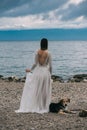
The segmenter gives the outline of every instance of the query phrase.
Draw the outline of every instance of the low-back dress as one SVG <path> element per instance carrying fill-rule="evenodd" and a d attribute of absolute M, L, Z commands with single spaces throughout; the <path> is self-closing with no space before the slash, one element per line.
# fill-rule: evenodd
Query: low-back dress
<path fill-rule="evenodd" d="M 31 69 L 32 71 L 32 73 L 28 72 L 26 75 L 26 79 L 25 84 L 24 86 L 22 95 L 19 109 L 15 111 L 18 113 L 21 112 L 32 112 L 41 113 L 45 113 L 49 112 L 49 105 L 51 101 L 51 78 L 52 68 L 51 59 L 51 55 L 48 50 L 47 53 L 47 55 L 45 59 L 43 65 L 42 63 L 41 65 L 39 60 L 41 55 L 37 51 L 35 55 L 35 62 Z M 42 61 L 43 63 L 43 60 Z"/>

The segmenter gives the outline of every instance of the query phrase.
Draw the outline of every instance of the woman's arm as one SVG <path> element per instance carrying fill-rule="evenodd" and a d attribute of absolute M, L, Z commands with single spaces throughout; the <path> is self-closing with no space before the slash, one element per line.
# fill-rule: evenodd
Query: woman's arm
<path fill-rule="evenodd" d="M 32 69 L 26 69 L 26 72 L 30 72 L 33 71 L 33 70 L 36 66 L 38 62 L 38 56 L 36 52 L 35 56 L 35 60 L 34 63 L 31 68 Z"/>
<path fill-rule="evenodd" d="M 50 73 L 52 74 L 52 58 L 50 53 L 49 52 L 48 64 Z"/>

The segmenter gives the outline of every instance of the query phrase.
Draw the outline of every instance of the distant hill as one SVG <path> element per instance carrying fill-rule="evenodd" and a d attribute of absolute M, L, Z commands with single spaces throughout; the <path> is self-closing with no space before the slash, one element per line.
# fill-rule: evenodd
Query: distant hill
<path fill-rule="evenodd" d="M 70 40 L 87 40 L 87 28 L 85 29 L 38 29 L 22 30 L 0 30 L 0 41 L 34 41 L 39 40 L 44 37 L 45 37 L 49 40 L 56 40 L 54 41 L 58 40 L 62 41 L 67 40 L 65 41 Z"/>

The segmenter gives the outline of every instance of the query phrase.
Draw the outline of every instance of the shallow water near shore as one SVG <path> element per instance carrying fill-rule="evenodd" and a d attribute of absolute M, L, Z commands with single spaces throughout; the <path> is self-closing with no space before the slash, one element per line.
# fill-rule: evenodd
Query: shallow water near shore
<path fill-rule="evenodd" d="M 70 77 L 72 77 L 72 75 L 79 74 L 87 73 L 87 41 L 49 41 L 49 51 L 51 52 L 52 56 L 52 62 L 53 70 L 53 74 L 60 76 L 64 79 L 66 80 Z M 34 54 L 35 52 L 39 47 L 40 42 L 38 41 L 24 41 L 20 42 L 16 41 L 15 42 L 9 41 L 11 42 L 0 42 L 0 74 L 4 76 L 21 76 L 19 77 L 25 76 L 25 69 L 27 68 L 31 68 L 32 65 L 34 61 Z"/>

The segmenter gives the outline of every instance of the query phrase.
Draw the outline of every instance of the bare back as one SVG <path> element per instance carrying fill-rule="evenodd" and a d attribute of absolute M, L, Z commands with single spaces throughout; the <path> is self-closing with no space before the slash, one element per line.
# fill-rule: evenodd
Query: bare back
<path fill-rule="evenodd" d="M 38 50 L 38 61 L 40 65 L 44 65 L 46 62 L 46 60 L 48 56 L 48 51 L 46 50 Z"/>

